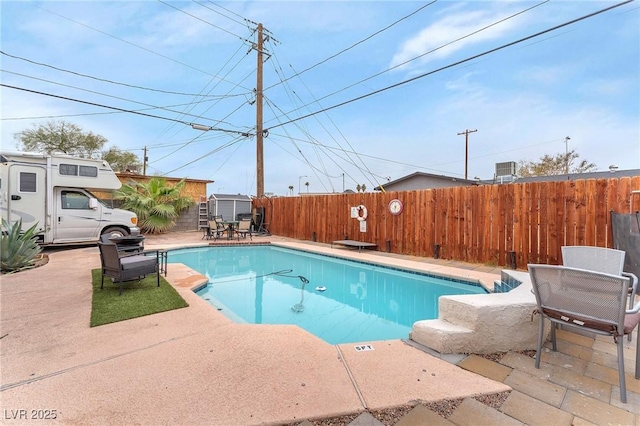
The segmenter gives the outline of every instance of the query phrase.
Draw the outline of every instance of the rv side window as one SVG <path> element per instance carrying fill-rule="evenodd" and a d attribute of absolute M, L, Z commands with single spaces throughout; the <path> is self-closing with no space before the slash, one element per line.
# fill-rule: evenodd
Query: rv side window
<path fill-rule="evenodd" d="M 60 164 L 59 167 L 59 173 L 62 175 L 78 176 L 78 167 L 77 165 L 67 164 Z"/>
<path fill-rule="evenodd" d="M 68 191 L 61 191 L 62 202 L 61 204 L 63 209 L 90 209 L 90 205 L 89 198 L 86 194 L 80 192 Z"/>
<path fill-rule="evenodd" d="M 70 164 L 65 164 L 61 163 L 59 166 L 59 173 L 62 175 L 73 176 L 96 177 L 98 176 L 98 168 L 94 166 L 81 166 Z"/>
<path fill-rule="evenodd" d="M 98 171 L 97 167 L 91 166 L 80 166 L 79 170 L 79 174 L 80 176 L 91 177 L 97 177 L 98 173 Z"/>
<path fill-rule="evenodd" d="M 20 172 L 19 185 L 19 192 L 24 192 L 35 193 L 37 189 L 37 181 L 35 173 L 24 172 Z"/>

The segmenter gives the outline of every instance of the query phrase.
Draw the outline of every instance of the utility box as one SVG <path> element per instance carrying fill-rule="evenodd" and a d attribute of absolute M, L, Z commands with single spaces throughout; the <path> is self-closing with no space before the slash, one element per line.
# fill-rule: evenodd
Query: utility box
<path fill-rule="evenodd" d="M 252 212 L 252 201 L 250 197 L 246 195 L 222 194 L 212 194 L 208 200 L 208 210 L 209 218 L 216 216 L 221 216 L 225 220 L 237 220 L 238 215 L 251 214 Z"/>

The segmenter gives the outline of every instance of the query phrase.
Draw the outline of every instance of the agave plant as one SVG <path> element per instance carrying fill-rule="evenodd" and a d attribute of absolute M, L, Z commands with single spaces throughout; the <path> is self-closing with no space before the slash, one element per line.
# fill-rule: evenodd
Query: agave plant
<path fill-rule="evenodd" d="M 41 252 L 42 248 L 37 243 L 36 224 L 22 233 L 22 220 L 9 224 L 3 217 L 1 226 L 2 228 L 2 234 L 0 240 L 0 270 L 3 272 L 16 272 L 21 270 L 33 268 L 35 264 L 37 255 Z"/>

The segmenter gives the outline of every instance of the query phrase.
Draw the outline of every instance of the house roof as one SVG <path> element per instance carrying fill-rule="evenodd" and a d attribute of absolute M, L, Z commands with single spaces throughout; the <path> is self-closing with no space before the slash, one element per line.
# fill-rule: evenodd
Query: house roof
<path fill-rule="evenodd" d="M 183 179 L 183 178 L 173 177 L 158 176 L 148 175 L 143 175 L 138 173 L 128 172 L 115 172 L 116 176 L 125 178 L 140 179 L 148 179 L 159 178 L 164 179 L 171 182 L 176 181 L 178 182 Z M 184 179 L 188 182 L 201 183 L 213 183 L 216 181 L 210 180 L 195 179 L 189 178 L 184 178 Z"/>
<path fill-rule="evenodd" d="M 608 171 L 578 173 L 544 176 L 518 177 L 510 181 L 518 183 L 529 182 L 561 181 L 566 180 L 577 180 L 592 179 L 615 178 L 640 176 L 640 169 L 631 169 L 629 170 L 618 170 L 614 172 Z"/>
<path fill-rule="evenodd" d="M 209 199 L 226 200 L 242 200 L 251 201 L 251 197 L 247 195 L 237 194 L 227 194 L 215 193 L 210 195 Z"/>
<path fill-rule="evenodd" d="M 441 180 L 449 182 L 458 182 L 467 183 L 471 185 L 474 185 L 478 183 L 476 180 L 471 180 L 455 177 L 450 176 L 433 174 L 421 172 L 414 172 L 414 173 L 407 175 L 392 181 L 390 181 L 385 184 L 375 187 L 373 191 L 381 191 L 381 187 L 391 186 L 416 177 L 424 177 Z"/>

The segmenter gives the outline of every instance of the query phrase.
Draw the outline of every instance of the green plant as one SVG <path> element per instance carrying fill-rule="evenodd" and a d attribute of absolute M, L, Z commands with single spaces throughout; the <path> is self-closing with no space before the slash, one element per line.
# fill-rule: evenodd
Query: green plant
<path fill-rule="evenodd" d="M 34 267 L 37 255 L 41 252 L 42 248 L 38 245 L 36 231 L 37 223 L 22 233 L 22 220 L 17 221 L 12 224 L 8 223 L 3 217 L 2 222 L 2 235 L 0 241 L 1 260 L 0 265 L 1 272 L 15 272 Z"/>
<path fill-rule="evenodd" d="M 122 208 L 134 212 L 138 217 L 138 224 L 144 233 L 158 234 L 170 230 L 175 224 L 181 210 L 188 208 L 193 202 L 191 198 L 181 195 L 185 185 L 185 178 L 173 186 L 168 185 L 165 179 L 159 178 L 153 178 L 144 183 L 134 181 L 128 184 L 124 184 L 120 189 L 114 193 L 114 199 L 123 200 Z"/>

